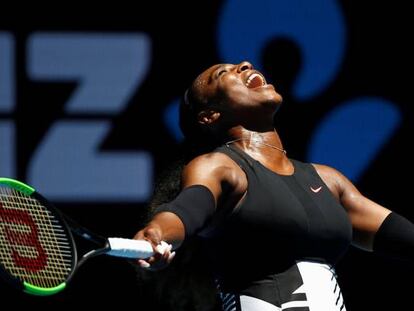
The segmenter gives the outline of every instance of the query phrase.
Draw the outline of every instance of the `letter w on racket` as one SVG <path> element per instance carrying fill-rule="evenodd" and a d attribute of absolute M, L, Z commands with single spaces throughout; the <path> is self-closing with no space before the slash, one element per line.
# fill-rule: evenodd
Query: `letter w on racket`
<path fill-rule="evenodd" d="M 120 257 L 131 258 L 148 258 L 154 254 L 151 244 L 146 241 L 113 237 L 107 238 L 96 234 L 77 224 L 64 215 L 32 187 L 14 179 L 0 177 L 0 276 L 4 278 L 17 288 L 27 293 L 37 295 L 49 295 L 57 293 L 63 290 L 81 264 L 91 257 L 103 254 Z M 72 233 L 92 242 L 97 246 L 78 258 L 78 251 Z M 170 245 L 164 242 L 161 247 L 165 249 Z"/>

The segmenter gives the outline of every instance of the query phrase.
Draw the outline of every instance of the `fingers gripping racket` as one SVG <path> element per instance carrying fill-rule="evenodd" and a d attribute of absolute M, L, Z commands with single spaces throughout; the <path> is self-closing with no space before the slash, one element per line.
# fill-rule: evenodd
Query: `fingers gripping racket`
<path fill-rule="evenodd" d="M 153 250 L 150 242 L 119 238 L 105 238 L 95 234 L 77 224 L 65 217 L 48 201 L 31 187 L 14 179 L 0 177 L 0 275 L 19 289 L 27 293 L 37 295 L 49 295 L 57 293 L 63 290 L 79 266 L 88 259 L 97 255 L 106 254 L 119 257 L 134 258 L 146 258 L 153 255 Z M 96 249 L 89 251 L 79 258 L 72 232 L 98 245 Z"/>

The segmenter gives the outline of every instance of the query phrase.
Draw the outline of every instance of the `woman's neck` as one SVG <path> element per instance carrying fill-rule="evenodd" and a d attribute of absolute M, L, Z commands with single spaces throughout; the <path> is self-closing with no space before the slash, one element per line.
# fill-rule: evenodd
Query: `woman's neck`
<path fill-rule="evenodd" d="M 275 129 L 271 129 L 263 132 L 251 131 L 244 128 L 237 127 L 229 130 L 226 139 L 225 144 L 237 144 L 241 149 L 255 153 L 262 154 L 264 153 L 269 154 L 274 153 L 278 153 L 282 155 L 286 155 L 286 150 L 284 149 L 279 135 Z"/>

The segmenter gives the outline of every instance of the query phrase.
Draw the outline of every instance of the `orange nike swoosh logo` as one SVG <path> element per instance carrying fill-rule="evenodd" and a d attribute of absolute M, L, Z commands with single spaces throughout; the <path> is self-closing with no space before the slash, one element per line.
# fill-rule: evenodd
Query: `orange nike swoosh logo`
<path fill-rule="evenodd" d="M 322 186 L 319 187 L 315 189 L 311 186 L 310 185 L 310 189 L 315 193 L 318 193 L 322 188 Z"/>

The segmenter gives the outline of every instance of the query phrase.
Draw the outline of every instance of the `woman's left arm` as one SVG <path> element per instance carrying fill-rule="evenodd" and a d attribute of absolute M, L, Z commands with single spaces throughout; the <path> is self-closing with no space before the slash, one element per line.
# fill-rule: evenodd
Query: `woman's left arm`
<path fill-rule="evenodd" d="M 349 216 L 353 229 L 353 245 L 363 249 L 380 253 L 393 257 L 408 259 L 414 262 L 414 224 L 402 216 L 376 203 L 362 195 L 349 179 L 338 171 L 330 167 L 321 165 L 314 165 L 318 173 L 346 210 Z"/>

